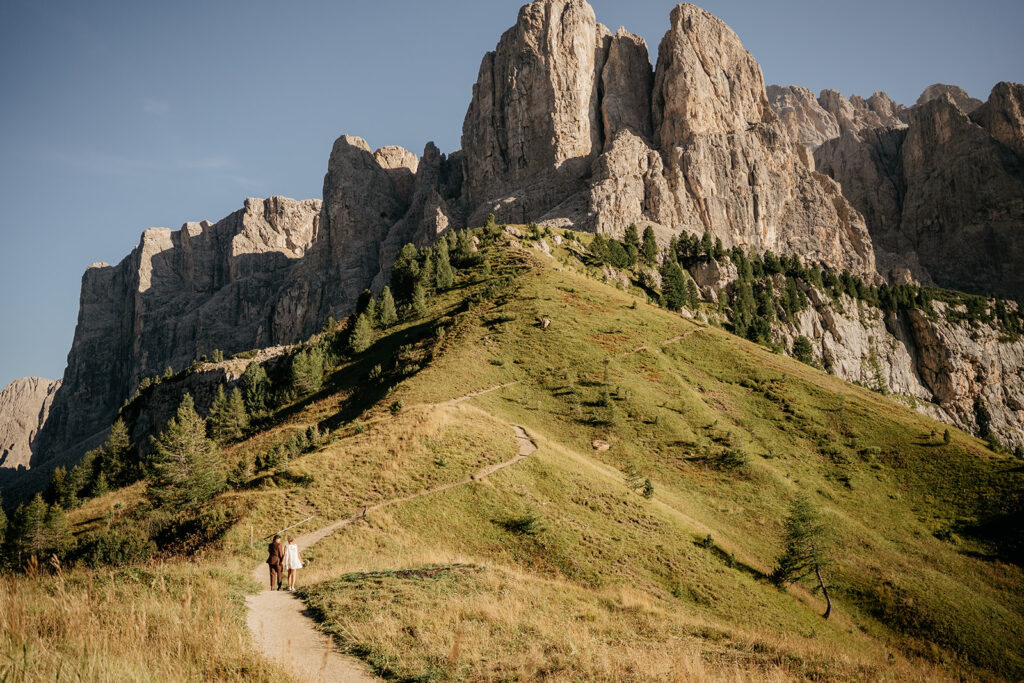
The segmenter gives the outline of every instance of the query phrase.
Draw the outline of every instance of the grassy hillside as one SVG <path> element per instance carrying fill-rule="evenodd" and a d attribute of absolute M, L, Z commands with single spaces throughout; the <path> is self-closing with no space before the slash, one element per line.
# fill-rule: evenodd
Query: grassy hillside
<path fill-rule="evenodd" d="M 1024 577 L 998 540 L 1006 502 L 1019 495 L 1024 479 L 1019 463 L 960 431 L 943 445 L 940 425 L 895 402 L 712 327 L 649 305 L 641 292 L 628 292 L 590 278 L 579 251 L 544 240 L 551 255 L 481 232 L 483 261 L 461 270 L 453 289 L 429 297 L 426 312 L 379 333 L 368 350 L 343 360 L 318 392 L 279 408 L 255 433 L 225 450 L 227 464 L 253 459 L 314 425 L 333 436 L 311 452 L 268 468 L 206 506 L 205 519 L 225 533 L 162 551 L 167 566 L 150 567 L 135 595 L 171 610 L 181 593 L 153 587 L 188 571 L 225 588 L 215 607 L 226 634 L 206 646 L 219 653 L 216 665 L 197 665 L 195 677 L 269 676 L 245 643 L 237 596 L 248 568 L 262 556 L 249 541 L 312 515 L 308 530 L 373 504 L 456 481 L 517 454 L 512 425 L 522 425 L 540 448 L 525 460 L 479 480 L 377 510 L 305 551 L 302 596 L 337 643 L 388 677 L 405 680 L 801 678 L 1018 679 L 1024 675 Z M 807 493 L 829 525 L 831 564 L 825 571 L 835 609 L 826 622 L 821 596 L 798 584 L 782 592 L 767 579 L 782 548 L 782 522 L 796 493 Z M 149 514 L 139 485 L 91 501 L 70 516 L 77 533 L 135 523 Z M 24 616 L 16 628 L 39 633 L 38 645 L 72 659 L 85 656 Z M 166 632 L 148 645 L 160 653 L 190 652 L 190 637 Z M 64 579 L 40 575 L 32 586 L 58 604 Z M 188 569 L 174 553 L 199 547 Z M 135 661 L 108 644 L 106 659 Z M 649 498 L 626 482 L 650 480 Z M 0 642 L 9 659 L 20 645 Z M 0 593 L 5 615 L 12 595 Z M 96 580 L 81 568 L 78 581 Z"/>

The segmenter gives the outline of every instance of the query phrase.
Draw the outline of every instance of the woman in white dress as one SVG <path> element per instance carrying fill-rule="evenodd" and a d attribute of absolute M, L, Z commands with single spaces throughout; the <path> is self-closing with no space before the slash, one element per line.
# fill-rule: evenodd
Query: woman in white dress
<path fill-rule="evenodd" d="M 283 567 L 287 572 L 288 591 L 295 591 L 295 574 L 296 570 L 301 569 L 303 566 L 297 545 L 294 538 L 290 536 L 285 551 L 284 563 Z"/>

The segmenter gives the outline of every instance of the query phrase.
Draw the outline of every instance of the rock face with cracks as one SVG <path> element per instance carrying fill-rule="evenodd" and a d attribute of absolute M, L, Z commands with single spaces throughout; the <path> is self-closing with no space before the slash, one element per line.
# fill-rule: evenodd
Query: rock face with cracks
<path fill-rule="evenodd" d="M 875 258 L 863 219 L 842 196 L 837 185 L 810 170 L 804 150 L 794 148 L 767 98 L 760 68 L 732 31 L 716 17 L 690 4 L 679 5 L 670 13 L 671 28 L 660 43 L 657 71 L 652 75 L 644 42 L 621 29 L 614 35 L 594 20 L 593 11 L 581 0 L 539 0 L 521 9 L 518 22 L 484 59 L 463 130 L 467 185 L 463 194 L 472 222 L 492 213 L 501 221 L 543 223 L 622 235 L 630 224 L 651 224 L 665 240 L 671 233 L 709 231 L 728 247 L 736 245 L 799 255 L 872 277 Z"/>

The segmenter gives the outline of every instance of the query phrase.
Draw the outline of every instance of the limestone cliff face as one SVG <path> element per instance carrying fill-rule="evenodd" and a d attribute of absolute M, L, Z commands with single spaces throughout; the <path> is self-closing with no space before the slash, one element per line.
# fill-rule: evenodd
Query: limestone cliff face
<path fill-rule="evenodd" d="M 96 263 L 83 276 L 79 321 L 62 385 L 54 399 L 52 412 L 34 450 L 31 466 L 82 452 L 101 438 L 122 403 L 145 377 L 160 375 L 168 366 L 178 371 L 217 348 L 226 354 L 298 341 L 311 335 L 330 315 L 340 319 L 350 313 L 359 293 L 368 286 L 382 288 L 397 251 L 408 241 L 425 243 L 449 226 L 465 224 L 458 198 L 462 187 L 460 154 L 449 160 L 430 143 L 422 160 L 400 147 L 386 147 L 373 152 L 363 139 L 343 135 L 334 144 L 324 182 L 324 200 L 247 199 L 244 208 L 216 223 L 187 223 L 178 232 L 156 227 L 145 232 L 137 248 L 117 266 Z"/>
<path fill-rule="evenodd" d="M 904 397 L 919 411 L 970 432 L 978 432 L 978 406 L 983 405 L 990 414 L 990 426 L 1001 441 L 1013 447 L 1024 444 L 1024 341 L 1000 341 L 1001 333 L 987 324 L 948 321 L 942 302 L 936 302 L 937 319 L 933 320 L 917 309 L 887 314 L 844 296 L 837 307 L 825 298 L 812 296 L 815 306 L 798 314 L 795 324 L 783 327 L 782 332 L 790 345 L 797 335 L 804 335 L 814 342 L 815 355 L 839 377 Z"/>
<path fill-rule="evenodd" d="M 263 200 L 247 199 L 244 208 L 216 223 L 186 223 L 178 232 L 156 227 L 146 231 L 134 251 L 116 266 L 95 263 L 83 275 L 79 319 L 64 378 L 32 459 L 33 466 L 108 428 L 120 405 L 144 377 L 160 374 L 168 366 L 179 370 L 216 348 L 231 353 L 294 338 L 315 326 L 314 311 L 288 308 L 280 296 L 290 270 L 310 250 L 320 229 L 321 202 L 313 200 L 300 202 L 280 197 Z"/>
<path fill-rule="evenodd" d="M 485 56 L 463 129 L 467 181 L 464 196 L 472 223 L 493 212 L 499 221 L 533 221 L 621 235 L 631 223 L 650 223 L 665 239 L 670 233 L 710 231 L 727 246 L 740 245 L 797 254 L 870 276 L 874 274 L 874 255 L 864 222 L 831 181 L 810 171 L 804 150 L 794 148 L 768 101 L 759 66 L 724 22 L 691 4 L 678 5 L 670 14 L 671 27 L 659 46 L 658 67 L 652 78 L 645 42 L 621 29 L 614 35 L 595 21 L 592 9 L 582 0 L 538 0 L 521 9 L 517 25 L 504 34 L 495 51 Z"/>
<path fill-rule="evenodd" d="M 770 104 L 789 134 L 791 141 L 803 145 L 811 151 L 827 140 L 839 137 L 840 131 L 838 120 L 820 105 L 819 101 L 809 89 L 796 86 L 785 86 L 769 85 L 766 89 Z"/>
<path fill-rule="evenodd" d="M 29 466 L 31 458 L 33 444 L 39 431 L 48 418 L 54 396 L 61 382 L 35 377 L 27 377 L 12 381 L 0 393 L 0 468 L 8 468 L 15 469 Z"/>
<path fill-rule="evenodd" d="M 909 268 L 919 279 L 955 289 L 1020 298 L 1024 290 L 1024 186 L 1024 120 L 1021 115 L 1024 87 L 1012 84 L 998 84 L 989 100 L 969 115 L 945 92 L 910 110 L 906 129 L 870 128 L 825 142 L 814 153 L 817 168 L 837 180 L 850 200 L 866 218 L 882 264 L 898 263 Z"/>
<path fill-rule="evenodd" d="M 970 432 L 978 432 L 979 405 L 989 412 L 991 428 L 1002 442 L 1012 447 L 1024 444 L 1024 338 L 1009 342 L 1000 331 L 982 322 L 955 321 L 942 302 L 932 302 L 936 314 L 933 319 L 916 309 L 886 312 L 843 294 L 837 301 L 804 282 L 801 286 L 811 306 L 795 314 L 792 323 L 777 322 L 773 327 L 777 338 L 790 350 L 799 335 L 811 340 L 814 359 L 835 376 L 895 395 L 920 412 Z M 699 263 L 691 272 L 705 299 L 712 300 L 738 276 L 735 266 L 728 260 Z M 781 276 L 775 276 L 776 292 L 786 286 Z"/>
<path fill-rule="evenodd" d="M 903 128 L 909 111 L 907 107 L 896 103 L 884 92 L 877 92 L 867 99 L 854 95 L 849 98 L 834 90 L 822 90 L 817 99 L 809 89 L 795 86 L 768 85 L 767 91 L 771 107 L 780 118 L 792 140 L 801 144 L 811 151 L 828 141 L 846 134 L 858 134 L 866 130 L 881 128 Z"/>

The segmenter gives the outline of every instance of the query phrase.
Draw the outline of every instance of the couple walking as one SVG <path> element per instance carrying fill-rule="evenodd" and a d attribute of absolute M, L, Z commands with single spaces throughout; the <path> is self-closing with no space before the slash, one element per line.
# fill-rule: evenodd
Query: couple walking
<path fill-rule="evenodd" d="M 295 572 L 303 567 L 297 544 L 292 536 L 288 536 L 288 542 L 286 546 L 282 544 L 280 535 L 275 535 L 268 548 L 268 557 L 267 562 L 269 566 L 271 590 L 274 590 L 276 582 L 276 590 L 282 590 L 282 572 L 287 571 L 288 591 L 295 591 Z"/>

